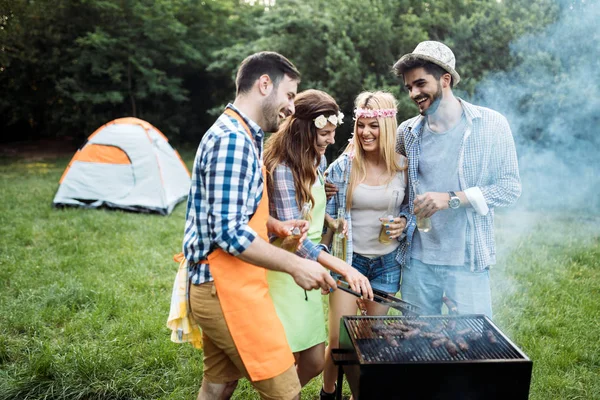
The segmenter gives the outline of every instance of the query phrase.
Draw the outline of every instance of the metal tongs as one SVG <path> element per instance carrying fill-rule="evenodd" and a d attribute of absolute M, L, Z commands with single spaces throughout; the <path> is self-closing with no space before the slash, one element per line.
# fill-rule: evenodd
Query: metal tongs
<path fill-rule="evenodd" d="M 407 316 L 416 316 L 421 315 L 422 311 L 420 307 L 395 297 L 390 295 L 387 293 L 376 289 L 372 289 L 374 296 L 373 300 L 366 299 L 362 294 L 351 289 L 348 283 L 342 280 L 338 280 L 336 283 L 338 288 L 341 290 L 368 301 L 373 301 L 398 310 Z"/>

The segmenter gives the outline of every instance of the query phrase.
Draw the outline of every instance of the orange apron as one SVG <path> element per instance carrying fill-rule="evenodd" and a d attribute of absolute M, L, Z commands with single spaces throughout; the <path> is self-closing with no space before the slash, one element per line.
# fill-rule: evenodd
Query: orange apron
<path fill-rule="evenodd" d="M 284 372 L 294 364 L 294 358 L 286 337 L 283 326 L 278 317 L 269 293 L 265 269 L 245 262 L 221 249 L 218 249 L 209 254 L 207 261 L 214 279 L 217 292 L 227 325 L 246 369 L 252 381 L 258 381 L 272 378 Z M 266 177 L 266 170 L 263 166 L 264 185 L 262 198 L 254 215 L 249 222 L 249 226 L 256 231 L 259 237 L 268 242 L 267 223 L 269 216 Z M 244 127 L 247 133 L 251 135 L 249 128 L 243 119 L 231 109 L 226 109 L 225 113 L 239 121 Z"/>

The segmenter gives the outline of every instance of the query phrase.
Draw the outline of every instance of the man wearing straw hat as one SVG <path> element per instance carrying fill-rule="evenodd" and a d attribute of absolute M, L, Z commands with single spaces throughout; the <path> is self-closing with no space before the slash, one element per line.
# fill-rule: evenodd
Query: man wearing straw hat
<path fill-rule="evenodd" d="M 420 115 L 403 122 L 398 129 L 396 150 L 409 158 L 409 200 L 406 209 L 406 239 L 403 243 L 405 255 L 401 293 L 405 300 L 423 307 L 427 314 L 441 314 L 444 295 L 453 299 L 459 312 L 463 314 L 478 313 L 492 317 L 489 267 L 497 262 L 493 230 L 494 208 L 513 204 L 520 197 L 521 187 L 515 145 L 509 125 L 505 117 L 493 110 L 471 104 L 453 95 L 453 87 L 460 82 L 460 76 L 455 69 L 455 56 L 449 47 L 437 41 L 425 41 L 418 44 L 414 51 L 401 57 L 393 67 L 394 73 L 402 79 L 410 97 L 418 106 Z"/>

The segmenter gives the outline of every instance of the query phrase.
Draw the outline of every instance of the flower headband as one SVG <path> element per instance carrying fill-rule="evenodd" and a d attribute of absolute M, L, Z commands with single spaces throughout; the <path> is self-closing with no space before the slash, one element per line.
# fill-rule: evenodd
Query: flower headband
<path fill-rule="evenodd" d="M 344 115 L 342 112 L 338 112 L 337 116 L 333 114 L 328 117 L 326 117 L 322 114 L 313 120 L 315 125 L 318 129 L 320 129 L 324 128 L 327 124 L 327 122 L 329 122 L 335 126 L 341 125 L 343 123 L 343 119 Z"/>
<path fill-rule="evenodd" d="M 355 117 L 356 119 L 361 118 L 366 118 L 387 117 L 396 117 L 397 109 L 374 109 L 356 108 L 354 111 Z"/>

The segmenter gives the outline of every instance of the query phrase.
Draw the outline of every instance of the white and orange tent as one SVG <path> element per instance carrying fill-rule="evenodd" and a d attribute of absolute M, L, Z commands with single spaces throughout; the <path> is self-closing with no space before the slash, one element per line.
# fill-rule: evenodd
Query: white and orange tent
<path fill-rule="evenodd" d="M 187 198 L 190 185 L 190 173 L 177 152 L 170 145 L 167 138 L 156 128 L 146 121 L 131 117 L 116 119 L 97 129 L 77 151 L 61 177 L 59 187 L 53 202 L 53 206 L 79 206 L 88 208 L 107 207 L 143 212 L 155 212 L 165 215 L 169 215 L 177 204 Z"/>

